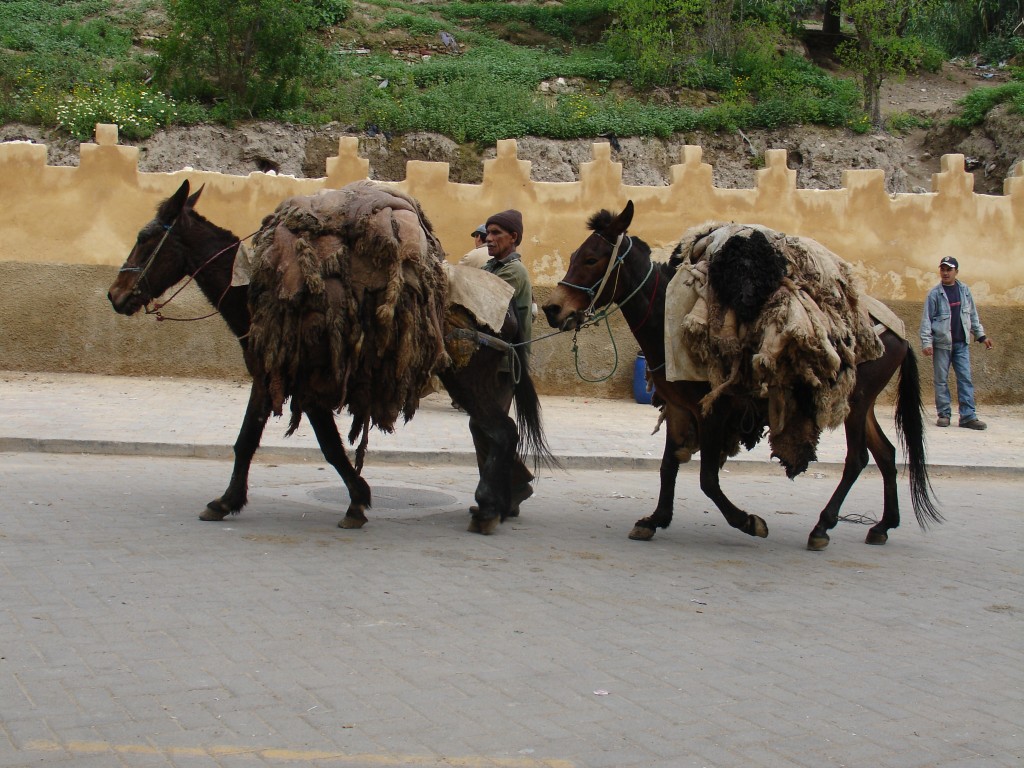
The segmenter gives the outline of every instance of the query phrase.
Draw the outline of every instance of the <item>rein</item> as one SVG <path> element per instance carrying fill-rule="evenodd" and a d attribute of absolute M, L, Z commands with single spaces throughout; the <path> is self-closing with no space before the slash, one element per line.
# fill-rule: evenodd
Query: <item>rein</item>
<path fill-rule="evenodd" d="M 167 317 L 162 314 L 161 310 L 169 304 L 196 279 L 200 272 L 221 256 L 232 249 L 241 246 L 243 242 L 258 234 L 258 230 L 242 238 L 237 240 L 214 254 L 200 264 L 174 292 L 164 301 L 151 300 L 151 304 L 144 309 L 144 313 L 148 315 L 154 315 L 158 321 L 164 321 L 189 322 L 203 320 L 216 316 L 220 311 L 220 304 L 232 286 L 230 280 L 214 305 L 214 310 L 210 313 L 202 316 L 187 318 Z M 140 284 L 158 252 L 163 245 L 175 221 L 171 225 L 165 226 L 166 232 L 149 258 L 137 282 L 133 293 L 138 293 Z M 136 271 L 140 268 L 123 268 L 119 271 Z"/>

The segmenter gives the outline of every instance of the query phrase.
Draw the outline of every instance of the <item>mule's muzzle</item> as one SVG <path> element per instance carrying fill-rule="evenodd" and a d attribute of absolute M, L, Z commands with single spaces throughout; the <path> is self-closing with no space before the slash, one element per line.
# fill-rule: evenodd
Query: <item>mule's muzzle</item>
<path fill-rule="evenodd" d="M 576 329 L 582 322 L 582 312 L 568 310 L 557 304 L 545 304 L 543 310 L 546 318 L 550 326 L 561 331 L 567 331 Z"/>
<path fill-rule="evenodd" d="M 112 288 L 108 293 L 107 297 L 116 313 L 124 315 L 132 315 L 139 311 L 143 305 L 141 297 L 138 293 L 130 291 L 118 291 Z"/>

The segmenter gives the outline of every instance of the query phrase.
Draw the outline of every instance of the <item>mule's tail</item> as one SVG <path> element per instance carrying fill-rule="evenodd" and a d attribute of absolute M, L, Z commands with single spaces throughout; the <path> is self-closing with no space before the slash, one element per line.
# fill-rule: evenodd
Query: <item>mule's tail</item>
<path fill-rule="evenodd" d="M 925 458 L 923 406 L 921 396 L 919 372 L 915 353 L 908 343 L 907 353 L 901 365 L 896 404 L 895 421 L 898 438 L 907 458 L 911 490 L 911 499 L 914 512 L 921 527 L 926 530 L 929 524 L 942 522 L 944 518 L 937 508 Z"/>
<path fill-rule="evenodd" d="M 529 371 L 528 354 L 524 345 L 518 344 L 513 347 L 514 360 L 513 365 L 514 397 L 517 427 L 520 435 L 518 450 L 521 459 L 532 456 L 535 469 L 542 464 L 547 467 L 560 468 L 560 463 L 551 452 L 546 440 L 542 425 L 540 401 Z"/>

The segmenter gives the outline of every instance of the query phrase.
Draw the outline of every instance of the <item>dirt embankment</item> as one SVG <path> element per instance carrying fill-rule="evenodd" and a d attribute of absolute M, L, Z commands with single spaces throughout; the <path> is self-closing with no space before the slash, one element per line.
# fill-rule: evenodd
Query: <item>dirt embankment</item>
<path fill-rule="evenodd" d="M 973 88 L 1005 81 L 1006 75 L 990 69 L 949 64 L 938 74 L 925 73 L 884 86 L 883 105 L 885 113 L 905 113 L 932 121 L 931 128 L 914 130 L 903 137 L 880 132 L 861 136 L 846 130 L 811 126 L 729 134 L 678 134 L 668 139 L 622 138 L 613 143 L 613 160 L 623 163 L 623 181 L 634 186 L 669 184 L 671 166 L 680 162 L 680 150 L 685 143 L 703 146 L 703 159 L 714 167 L 714 185 L 723 188 L 751 188 L 766 149 L 785 149 L 800 188 L 838 189 L 846 169 L 883 169 L 889 192 L 930 192 L 932 175 L 939 171 L 942 154 L 964 154 L 975 177 L 975 192 L 1002 195 L 1004 180 L 1024 158 L 1024 119 L 1009 114 L 1005 106 L 996 108 L 983 124 L 969 131 L 947 125 L 955 104 Z M 326 158 L 337 154 L 339 136 L 360 136 L 360 153 L 369 160 L 371 177 L 381 180 L 403 180 L 407 160 L 448 161 L 451 181 L 476 184 L 482 177 L 482 160 L 496 155 L 493 147 L 481 150 L 471 145 L 460 145 L 440 135 L 419 133 L 398 137 L 360 134 L 341 124 L 314 128 L 255 121 L 232 128 L 205 126 L 168 129 L 142 142 L 127 142 L 140 148 L 140 169 L 145 172 L 172 172 L 186 167 L 239 175 L 261 170 L 315 179 L 326 175 Z M 572 181 L 578 179 L 580 163 L 592 160 L 593 139 L 566 141 L 526 137 L 518 140 L 520 159 L 532 161 L 532 177 L 539 181 Z M 48 144 L 50 165 L 78 165 L 79 144 L 37 127 L 13 124 L 0 127 L 0 141 L 22 139 Z"/>

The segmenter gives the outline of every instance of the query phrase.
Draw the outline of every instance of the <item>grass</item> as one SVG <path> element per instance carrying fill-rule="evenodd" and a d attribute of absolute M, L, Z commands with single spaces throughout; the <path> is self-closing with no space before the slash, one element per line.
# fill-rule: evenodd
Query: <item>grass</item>
<path fill-rule="evenodd" d="M 990 110 L 1000 104 L 1007 103 L 1012 114 L 1024 115 L 1024 70 L 1019 69 L 1014 72 L 1014 79 L 1010 82 L 997 86 L 981 89 L 976 89 L 967 95 L 959 104 L 962 108 L 962 113 L 950 122 L 959 127 L 969 128 L 981 123 Z"/>
<path fill-rule="evenodd" d="M 314 125 L 330 121 L 396 134 L 417 131 L 439 132 L 459 142 L 493 143 L 497 139 L 531 135 L 567 139 L 601 135 L 666 137 L 676 132 L 772 128 L 808 123 L 868 130 L 854 82 L 833 76 L 796 56 L 737 55 L 728 61 L 706 57 L 691 61 L 680 77 L 682 89 L 639 89 L 629 84 L 630 67 L 599 43 L 601 31 L 609 20 L 609 0 L 567 0 L 560 4 L 453 1 L 427 4 L 382 0 L 352 3 L 352 12 L 341 25 L 319 30 L 303 86 L 304 103 L 248 116 Z M 118 122 L 126 136 L 140 139 L 164 125 L 235 119 L 240 114 L 221 103 L 177 103 L 151 83 L 158 54 L 153 42 L 137 35 L 139 28 L 161 28 L 163 0 L 139 0 L 135 4 L 108 0 L 6 0 L 0 3 L 0 122 L 22 121 L 60 128 L 81 139 L 91 135 L 94 122 Z M 1020 104 L 1024 82 L 973 94 L 966 104 L 963 120 L 975 120 L 999 100 Z M 546 93 L 540 85 L 560 77 L 570 81 L 570 92 Z M 684 104 L 685 88 L 706 93 L 701 109 Z M 577 36 L 597 42 L 573 44 Z M 908 129 L 905 119 L 894 130 Z"/>

